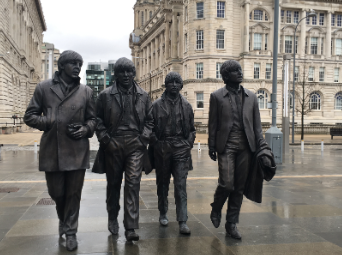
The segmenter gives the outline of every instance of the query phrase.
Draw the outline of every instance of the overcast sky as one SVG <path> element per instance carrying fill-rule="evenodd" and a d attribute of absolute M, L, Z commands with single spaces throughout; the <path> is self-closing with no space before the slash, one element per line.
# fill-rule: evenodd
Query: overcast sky
<path fill-rule="evenodd" d="M 131 58 L 129 43 L 129 34 L 133 31 L 134 25 L 134 17 L 133 6 L 137 0 L 60 0 L 56 1 L 46 0 L 41 0 L 46 23 L 47 25 L 47 30 L 44 34 L 44 42 L 53 43 L 61 52 L 65 50 L 75 50 L 83 56 L 84 62 L 81 73 L 82 83 L 86 83 L 83 79 L 86 68 L 88 62 L 100 61 L 104 62 L 122 57 Z"/>

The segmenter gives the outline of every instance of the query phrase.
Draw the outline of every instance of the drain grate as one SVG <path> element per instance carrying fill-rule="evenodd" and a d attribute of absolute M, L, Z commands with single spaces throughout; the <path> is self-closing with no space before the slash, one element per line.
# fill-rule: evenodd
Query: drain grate
<path fill-rule="evenodd" d="M 13 187 L 10 187 L 6 188 L 0 188 L 0 193 L 8 193 L 15 192 L 19 191 L 19 188 Z"/>
<path fill-rule="evenodd" d="M 35 205 L 55 205 L 55 202 L 50 198 L 43 198 L 41 199 L 40 199 L 38 203 Z"/>

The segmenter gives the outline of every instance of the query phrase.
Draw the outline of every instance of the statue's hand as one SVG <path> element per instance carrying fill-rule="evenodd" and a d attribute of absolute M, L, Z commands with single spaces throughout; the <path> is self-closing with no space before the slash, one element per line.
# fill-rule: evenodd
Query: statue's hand
<path fill-rule="evenodd" d="M 272 167 L 272 163 L 269 157 L 265 156 L 262 156 L 261 159 L 262 164 L 267 167 Z"/>
<path fill-rule="evenodd" d="M 209 148 L 209 157 L 214 161 L 216 161 L 217 157 L 215 149 L 211 148 Z"/>
<path fill-rule="evenodd" d="M 86 136 L 88 132 L 88 130 L 86 126 L 81 126 L 79 129 L 72 133 L 71 134 L 72 137 L 77 140 L 82 138 L 86 137 Z"/>

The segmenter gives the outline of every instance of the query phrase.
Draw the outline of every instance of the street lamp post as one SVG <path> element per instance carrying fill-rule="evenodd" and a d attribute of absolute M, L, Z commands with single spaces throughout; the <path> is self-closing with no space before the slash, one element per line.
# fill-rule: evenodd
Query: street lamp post
<path fill-rule="evenodd" d="M 294 127 L 295 109 L 295 57 L 296 59 L 295 43 L 296 31 L 301 21 L 307 18 L 313 17 L 317 15 L 316 14 L 315 11 L 311 9 L 309 14 L 305 17 L 300 20 L 295 28 L 294 33 L 293 43 L 294 47 L 293 54 L 293 83 L 292 100 L 293 105 L 292 108 L 292 143 L 294 143 Z"/>
<path fill-rule="evenodd" d="M 151 101 L 152 99 L 152 84 L 151 86 L 152 82 L 152 71 L 149 72 L 150 76 L 150 84 L 149 84 L 150 86 L 149 91 Z M 147 58 L 139 57 L 133 57 L 131 58 L 139 59 L 143 59 L 147 60 Z"/>

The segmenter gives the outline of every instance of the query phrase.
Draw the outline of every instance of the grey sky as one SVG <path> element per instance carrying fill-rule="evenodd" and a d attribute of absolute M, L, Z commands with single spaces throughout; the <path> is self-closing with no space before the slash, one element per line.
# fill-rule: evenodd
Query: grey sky
<path fill-rule="evenodd" d="M 137 0 L 60 0 L 56 1 L 48 0 L 41 0 L 44 14 L 47 26 L 47 30 L 44 34 L 44 42 L 53 43 L 61 52 L 68 49 L 76 51 L 82 55 L 84 59 L 84 64 L 81 73 L 82 82 L 85 83 L 83 79 L 87 63 L 95 61 L 106 61 L 123 57 L 131 58 L 128 42 L 129 36 L 133 29 L 134 19 L 133 6 Z"/>

